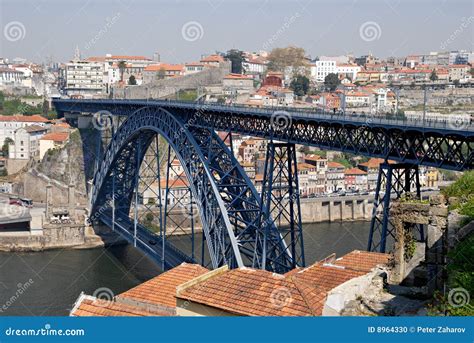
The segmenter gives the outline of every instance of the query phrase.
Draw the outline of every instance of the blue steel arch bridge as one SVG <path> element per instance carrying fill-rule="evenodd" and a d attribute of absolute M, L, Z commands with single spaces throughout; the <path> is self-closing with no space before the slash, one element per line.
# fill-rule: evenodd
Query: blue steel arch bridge
<path fill-rule="evenodd" d="M 394 236 L 389 214 L 391 200 L 409 192 L 416 197 L 421 198 L 418 166 L 422 165 L 460 171 L 474 168 L 474 126 L 469 116 L 442 121 L 414 120 L 392 116 L 332 113 L 321 111 L 286 108 L 255 108 L 204 103 L 157 100 L 74 100 L 56 99 L 53 103 L 59 115 L 70 119 L 91 118 L 99 132 L 99 146 L 103 141 L 104 132 L 110 132 L 104 150 L 98 149 L 90 196 L 90 217 L 93 222 L 101 222 L 119 233 L 166 269 L 184 262 L 197 262 L 213 269 L 226 264 L 232 267 L 249 266 L 283 273 L 296 267 L 305 265 L 295 145 L 303 145 L 385 159 L 380 166 L 367 250 L 386 252 L 388 239 Z M 262 188 L 259 193 L 233 154 L 232 133 L 236 133 L 268 139 Z M 191 242 L 189 252 L 179 248 L 172 237 L 178 228 L 184 231 Z M 184 178 L 186 200 L 170 191 L 176 179 L 171 175 L 180 175 L 179 181 Z M 188 224 L 185 230 L 170 214 L 178 204 Z M 145 190 L 154 191 L 157 203 L 147 204 L 142 197 Z M 203 234 L 200 243 L 196 242 L 195 218 L 199 219 Z M 426 239 L 423 225 L 412 228 L 420 241 Z M 156 217 L 143 219 L 143 207 L 150 208 Z M 175 171 L 175 161 L 179 161 L 180 171 Z"/>

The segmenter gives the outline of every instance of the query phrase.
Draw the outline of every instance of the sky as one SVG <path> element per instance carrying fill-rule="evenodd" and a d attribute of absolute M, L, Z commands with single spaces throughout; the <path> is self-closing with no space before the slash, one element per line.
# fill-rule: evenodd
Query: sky
<path fill-rule="evenodd" d="M 1 38 L 0 57 L 12 58 L 22 57 L 35 62 L 45 62 L 50 61 L 65 62 L 72 59 L 77 45 L 82 57 L 102 56 L 108 53 L 115 55 L 143 55 L 151 58 L 154 52 L 159 52 L 162 62 L 175 63 L 200 60 L 201 55 L 236 48 L 248 51 L 270 50 L 274 48 L 292 45 L 303 47 L 310 56 L 331 56 L 351 53 L 357 56 L 369 53 L 382 57 L 461 49 L 474 50 L 474 0 L 334 0 L 330 1 L 296 0 L 136 0 L 0 0 L 2 34 Z"/>

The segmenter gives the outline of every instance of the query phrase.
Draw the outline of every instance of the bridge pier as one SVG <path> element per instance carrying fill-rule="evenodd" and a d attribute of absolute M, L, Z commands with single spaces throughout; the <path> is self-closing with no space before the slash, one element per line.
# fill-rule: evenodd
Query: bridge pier
<path fill-rule="evenodd" d="M 263 259 L 264 258 L 263 268 L 267 269 L 266 259 L 274 254 L 272 247 L 273 243 L 271 242 L 274 238 L 267 236 L 268 229 L 271 225 L 275 225 L 287 246 L 287 250 L 291 257 L 291 264 L 292 268 L 305 266 L 301 213 L 300 196 L 299 192 L 297 167 L 296 150 L 295 145 L 290 143 L 276 143 L 270 141 L 267 148 L 264 173 L 262 189 L 262 211 L 263 219 L 262 224 L 265 228 L 264 247 Z"/>
<path fill-rule="evenodd" d="M 414 165 L 405 163 L 389 163 L 386 161 L 380 165 L 376 191 L 372 215 L 368 244 L 368 251 L 373 251 L 386 252 L 387 240 L 391 237 L 395 240 L 396 236 L 391 222 L 389 216 L 392 198 L 398 199 L 415 189 L 414 200 L 421 200 L 420 184 L 419 177 L 418 165 Z M 417 225 L 416 229 L 420 236 L 419 240 L 424 242 L 424 230 L 423 225 Z"/>

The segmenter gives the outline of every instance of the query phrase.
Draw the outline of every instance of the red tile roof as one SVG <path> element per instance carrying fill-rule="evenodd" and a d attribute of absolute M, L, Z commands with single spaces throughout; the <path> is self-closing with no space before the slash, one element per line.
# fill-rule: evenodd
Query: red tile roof
<path fill-rule="evenodd" d="M 29 122 L 42 123 L 46 123 L 50 122 L 49 120 L 45 118 L 40 115 L 34 114 L 36 115 L 14 115 L 10 116 L 0 115 L 0 121 L 15 122 Z"/>
<path fill-rule="evenodd" d="M 365 175 L 368 173 L 358 168 L 349 168 L 351 169 L 347 169 L 343 172 L 347 175 Z"/>
<path fill-rule="evenodd" d="M 328 164 L 328 168 L 346 168 L 342 164 L 337 162 L 329 161 Z"/>
<path fill-rule="evenodd" d="M 163 64 L 150 65 L 145 68 L 144 71 L 158 71 L 162 70 L 167 71 L 182 71 L 184 70 L 184 66 L 179 64 L 175 65 L 168 64 L 162 63 Z"/>
<path fill-rule="evenodd" d="M 201 59 L 200 62 L 223 62 L 224 60 L 224 58 L 223 57 L 219 55 L 213 54 L 214 55 L 210 55 Z"/>
<path fill-rule="evenodd" d="M 127 298 L 139 301 L 172 308 L 176 308 L 176 287 L 181 284 L 195 278 L 208 272 L 209 270 L 197 264 L 192 264 L 184 263 L 162 274 L 119 295 L 117 298 Z"/>
<path fill-rule="evenodd" d="M 53 133 L 49 133 L 43 136 L 40 140 L 50 140 L 56 142 L 62 142 L 66 141 L 69 137 L 69 133 L 65 132 L 51 132 Z"/>
<path fill-rule="evenodd" d="M 111 316 L 169 316 L 170 314 L 163 312 L 143 309 L 138 307 L 125 304 L 114 301 L 107 301 L 88 296 L 81 295 L 75 307 L 71 312 L 71 316 L 85 317 L 92 316 L 108 317 Z"/>
<path fill-rule="evenodd" d="M 244 75 L 240 74 L 230 73 L 223 78 L 226 79 L 240 79 L 251 80 L 252 78 L 252 77 L 248 75 Z"/>
<path fill-rule="evenodd" d="M 334 288 L 354 278 L 364 275 L 378 265 L 386 263 L 389 255 L 376 253 L 354 251 L 340 258 L 335 264 L 333 254 L 324 260 L 304 269 L 295 269 L 283 275 L 276 274 L 263 270 L 257 270 L 249 268 L 242 268 L 230 270 L 214 271 L 191 281 L 189 285 L 185 284 L 177 288 L 177 297 L 181 299 L 199 303 L 238 315 L 255 316 L 308 316 L 321 315 L 328 292 Z"/>
<path fill-rule="evenodd" d="M 335 260 L 334 264 L 339 266 L 343 266 L 349 269 L 366 272 L 370 272 L 374 268 L 379 265 L 384 265 L 388 263 L 390 258 L 389 254 L 355 250 Z"/>

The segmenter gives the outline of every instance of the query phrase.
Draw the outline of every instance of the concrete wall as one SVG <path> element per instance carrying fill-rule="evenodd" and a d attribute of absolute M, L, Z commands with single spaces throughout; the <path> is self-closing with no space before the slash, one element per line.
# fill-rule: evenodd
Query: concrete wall
<path fill-rule="evenodd" d="M 40 251 L 50 249 L 54 249 L 71 247 L 83 245 L 86 241 L 85 228 L 83 225 L 70 225 L 66 226 L 63 225 L 59 226 L 45 226 L 41 234 L 20 233 L 2 234 L 0 236 L 0 251 Z"/>
<path fill-rule="evenodd" d="M 373 200 L 369 197 L 362 197 L 358 198 L 350 197 L 346 198 L 342 197 L 331 199 L 332 198 L 321 199 L 302 199 L 301 201 L 302 223 L 311 223 L 329 221 L 359 220 L 370 219 L 372 214 Z"/>

